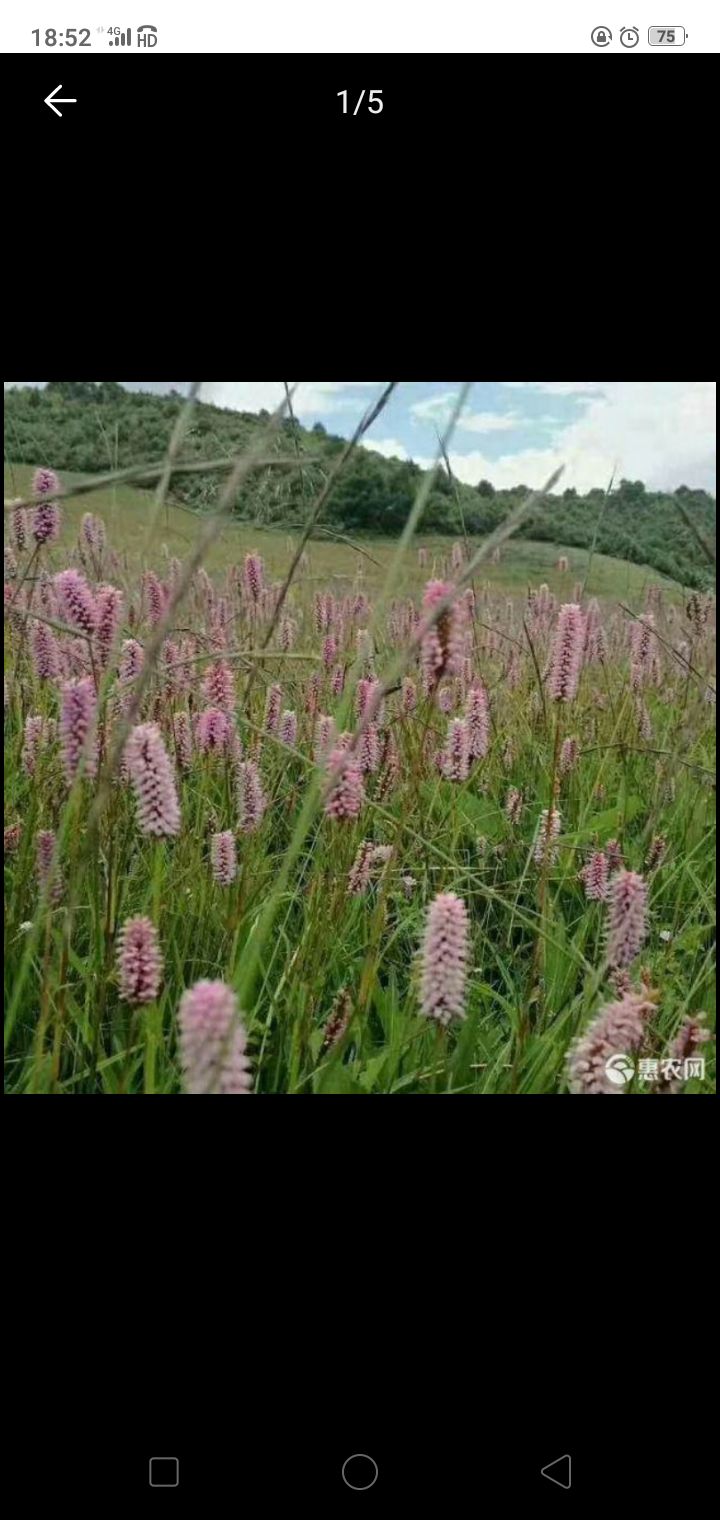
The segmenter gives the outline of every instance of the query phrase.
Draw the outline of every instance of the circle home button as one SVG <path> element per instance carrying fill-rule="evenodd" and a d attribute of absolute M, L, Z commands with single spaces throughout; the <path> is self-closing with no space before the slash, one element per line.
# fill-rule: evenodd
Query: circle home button
<path fill-rule="evenodd" d="M 354 1454 L 347 1458 L 342 1467 L 342 1474 L 343 1480 L 348 1487 L 356 1491 L 366 1490 L 374 1486 L 378 1477 L 378 1466 L 374 1459 L 365 1454 Z"/>

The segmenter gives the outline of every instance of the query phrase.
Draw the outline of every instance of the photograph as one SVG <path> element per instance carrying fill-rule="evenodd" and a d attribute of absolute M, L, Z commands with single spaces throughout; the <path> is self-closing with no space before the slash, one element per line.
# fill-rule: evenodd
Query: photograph
<path fill-rule="evenodd" d="M 693 1097 L 715 1093 L 715 383 L 655 381 L 413 381 L 394 382 L 5 382 L 4 997 L 6 1095 L 151 1097 L 161 1095 Z"/>

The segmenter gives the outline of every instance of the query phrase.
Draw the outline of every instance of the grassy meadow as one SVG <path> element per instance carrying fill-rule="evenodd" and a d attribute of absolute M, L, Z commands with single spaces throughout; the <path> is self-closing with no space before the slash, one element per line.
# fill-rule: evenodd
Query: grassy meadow
<path fill-rule="evenodd" d="M 469 570 L 482 542 L 412 534 L 407 545 L 316 530 L 287 585 L 299 534 L 223 521 L 178 602 L 173 599 L 206 521 L 190 511 L 123 484 L 61 501 L 60 537 L 37 548 L 28 518 L 22 547 L 6 512 L 5 728 L 5 1087 L 12 1093 L 151 1095 L 236 1089 L 191 1085 L 178 1015 L 183 994 L 202 981 L 219 981 L 232 991 L 253 1093 L 298 1094 L 563 1094 L 592 1089 L 572 1078 L 572 1050 L 623 998 L 642 1007 L 642 1036 L 606 1049 L 631 1051 L 636 1069 L 616 1093 L 702 1093 L 714 1090 L 714 825 L 714 598 L 690 594 L 650 569 L 576 548 L 511 538 Z M 123 724 L 130 730 L 152 724 L 169 759 L 181 819 L 175 833 L 145 833 Z M 443 980 L 427 937 L 431 906 L 447 893 L 462 901 L 467 931 L 459 1012 L 443 1021 L 429 1013 L 427 977 Z M 162 963 L 156 994 L 142 1002 L 124 994 L 121 927 L 134 916 L 150 920 Z M 635 954 L 611 965 L 613 869 L 642 878 L 647 913 Z M 586 631 L 577 690 L 567 701 L 552 698 L 559 608 L 578 604 Z M 109 584 L 122 593 L 110 648 L 103 649 L 55 577 L 70 568 L 82 579 L 91 602 Z M 362 798 L 356 815 L 340 817 L 327 804 L 339 781 L 317 736 L 323 716 L 346 753 L 361 756 Z M 435 623 L 437 680 L 427 682 L 417 620 L 431 579 L 463 590 Z M 69 760 L 64 687 L 85 682 L 94 716 L 78 765 Z M 205 744 L 202 714 L 219 707 L 212 671 L 231 686 L 223 744 Z M 469 703 L 482 692 L 479 753 L 454 760 L 452 745 L 467 743 Z M 123 647 L 130 642 L 144 653 L 143 691 L 133 712 L 133 678 L 123 681 Z M 5 464 L 5 501 L 31 494 L 32 468 Z M 225 885 L 217 877 L 213 838 L 230 834 L 237 865 Z M 663 1074 L 662 1064 L 681 1050 L 704 1056 L 705 1074 Z M 586 868 L 600 854 L 608 878 L 601 898 L 588 896 Z M 362 692 L 378 680 L 385 689 L 375 715 L 362 708 Z M 244 791 L 250 766 L 263 794 L 257 819 Z M 52 639 L 54 672 L 44 675 L 39 625 Z M 444 641 L 453 618 L 460 646 L 454 665 Z M 254 591 L 247 555 L 261 557 L 262 588 Z M 558 816 L 551 834 L 541 816 L 548 808 Z M 642 1062 L 655 1062 L 657 1076 L 642 1079 Z"/>

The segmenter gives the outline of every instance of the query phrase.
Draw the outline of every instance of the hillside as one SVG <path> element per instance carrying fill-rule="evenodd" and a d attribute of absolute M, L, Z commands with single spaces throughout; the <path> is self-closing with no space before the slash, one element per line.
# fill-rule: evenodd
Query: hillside
<path fill-rule="evenodd" d="M 662 583 L 668 603 L 683 598 L 675 586 L 648 567 L 595 553 L 589 568 L 589 551 L 567 545 L 512 539 L 503 548 L 500 561 L 485 563 L 481 582 L 498 594 L 525 596 L 528 586 L 546 583 L 558 600 L 567 599 L 570 587 L 588 576 L 586 592 L 604 602 L 623 602 L 633 608 L 642 606 L 649 582 Z M 105 522 L 108 539 L 121 554 L 124 573 L 135 574 L 151 563 L 161 544 L 182 559 L 192 543 L 196 524 L 185 508 L 167 503 L 153 536 L 148 529 L 153 513 L 153 492 L 122 484 L 100 488 L 91 495 L 67 496 L 63 502 L 63 519 L 70 539 L 79 533 L 83 514 L 90 509 Z M 326 581 L 340 595 L 361 571 L 364 588 L 372 599 L 380 596 L 396 545 L 387 535 L 363 535 L 361 546 L 357 537 L 338 539 L 336 529 L 318 531 L 310 552 L 310 577 Z M 247 551 L 260 552 L 271 580 L 283 577 L 289 552 L 297 543 L 297 536 L 237 519 L 224 527 L 208 551 L 204 562 L 210 574 L 221 575 L 229 562 L 238 563 Z M 408 552 L 403 573 L 404 590 L 420 599 L 428 573 L 442 575 L 443 559 L 449 559 L 454 536 L 437 534 L 421 536 L 431 553 L 427 569 L 420 566 L 415 545 Z M 5 464 L 4 489 L 6 498 L 30 494 L 34 466 Z M 565 554 L 570 564 L 567 573 L 557 570 L 558 555 Z M 72 472 L 64 471 L 63 482 L 69 488 L 76 482 Z M 473 550 L 479 542 L 471 537 Z"/>
<path fill-rule="evenodd" d="M 155 461 L 163 456 L 183 399 L 178 395 L 160 396 L 126 391 L 117 383 L 51 382 L 44 391 L 22 387 L 5 393 L 5 458 L 19 463 L 42 464 L 81 474 Z M 541 508 L 527 517 L 518 536 L 565 546 L 589 547 L 596 531 L 598 552 L 651 567 L 687 586 L 711 585 L 711 567 L 677 508 L 680 501 L 706 540 L 715 539 L 715 501 L 708 493 L 681 487 L 674 494 L 648 491 L 642 482 L 621 480 L 602 511 L 604 492 L 599 488 L 581 496 L 571 489 L 546 499 Z M 375 454 L 370 444 L 357 450 L 344 470 L 327 503 L 323 522 L 355 534 L 398 534 L 407 516 L 423 474 L 417 465 Z M 281 455 L 298 448 L 307 466 L 301 473 L 256 473 L 237 497 L 237 517 L 263 524 L 292 527 L 303 520 L 307 507 L 345 443 L 318 424 L 310 430 L 286 420 L 272 447 Z M 429 494 L 421 531 L 457 535 L 461 530 L 459 503 L 466 532 L 474 536 L 488 533 L 528 491 L 522 482 L 513 490 L 495 492 L 490 482 L 454 487 L 441 472 Z M 209 459 L 231 454 L 249 445 L 269 415 L 230 411 L 198 403 L 182 448 L 185 458 Z M 217 476 L 200 474 L 174 480 L 174 499 L 200 512 L 212 504 L 218 488 Z"/>

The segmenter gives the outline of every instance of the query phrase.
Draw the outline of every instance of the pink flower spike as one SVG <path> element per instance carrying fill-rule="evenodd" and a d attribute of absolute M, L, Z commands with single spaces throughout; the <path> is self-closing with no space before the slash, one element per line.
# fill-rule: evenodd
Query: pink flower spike
<path fill-rule="evenodd" d="M 157 626 L 161 621 L 165 611 L 166 599 L 164 587 L 152 570 L 148 570 L 143 576 L 143 588 L 146 596 L 149 620 L 152 626 Z"/>
<path fill-rule="evenodd" d="M 648 682 L 651 673 L 653 650 L 655 641 L 653 636 L 654 632 L 655 620 L 652 612 L 646 612 L 633 622 L 630 632 L 631 656 L 631 687 L 636 691 Z"/>
<path fill-rule="evenodd" d="M 355 709 L 358 720 L 362 720 L 365 715 L 367 709 L 371 698 L 373 683 L 371 679 L 367 677 L 362 677 L 358 682 L 355 693 Z"/>
<path fill-rule="evenodd" d="M 126 920 L 119 932 L 117 946 L 117 960 L 121 999 L 133 1004 L 143 1004 L 153 1002 L 157 997 L 163 973 L 163 960 L 159 947 L 156 927 L 148 917 L 136 916 Z"/>
<path fill-rule="evenodd" d="M 193 750 L 192 741 L 192 732 L 189 714 L 182 709 L 173 716 L 173 730 L 178 764 L 183 772 L 191 767 Z"/>
<path fill-rule="evenodd" d="M 215 880 L 221 886 L 229 886 L 237 875 L 237 858 L 235 838 L 231 830 L 212 834 L 211 847 L 211 857 L 212 873 Z"/>
<path fill-rule="evenodd" d="M 97 588 L 95 599 L 97 619 L 95 643 L 99 662 L 102 669 L 107 669 L 115 643 L 119 627 L 122 610 L 123 596 L 120 589 L 111 585 L 102 585 Z"/>
<path fill-rule="evenodd" d="M 654 836 L 647 854 L 646 861 L 646 867 L 649 872 L 658 868 L 664 860 L 667 849 L 667 843 L 664 836 Z"/>
<path fill-rule="evenodd" d="M 269 687 L 266 698 L 263 727 L 267 733 L 276 734 L 279 722 L 282 702 L 282 687 L 278 684 L 274 684 Z"/>
<path fill-rule="evenodd" d="M 282 743 L 294 748 L 297 742 L 297 734 L 298 726 L 296 713 L 292 710 L 288 709 L 282 712 L 279 731 L 279 737 Z"/>
<path fill-rule="evenodd" d="M 249 553 L 245 555 L 244 574 L 244 586 L 247 599 L 252 603 L 257 603 L 263 590 L 264 570 L 262 558 L 256 553 Z"/>
<path fill-rule="evenodd" d="M 328 793 L 325 803 L 325 815 L 337 821 L 341 821 L 358 817 L 365 799 L 361 770 L 354 756 L 348 759 L 346 751 L 339 743 L 331 752 L 328 758 L 327 767 L 330 779 Z"/>
<path fill-rule="evenodd" d="M 550 692 L 553 700 L 568 702 L 576 697 L 585 641 L 584 617 L 580 607 L 573 603 L 566 603 L 560 609 L 553 647 L 549 681 Z"/>
<path fill-rule="evenodd" d="M 212 708 L 206 708 L 198 715 L 195 728 L 195 736 L 199 748 L 204 754 L 223 753 L 228 751 L 231 733 L 231 724 L 227 714 L 220 709 Z"/>
<path fill-rule="evenodd" d="M 45 732 L 45 721 L 40 714 L 29 714 L 25 720 L 23 745 L 21 753 L 21 764 L 26 775 L 32 777 L 35 773 L 38 756 L 43 745 Z"/>
<path fill-rule="evenodd" d="M 543 809 L 541 815 L 534 847 L 534 862 L 540 866 L 547 857 L 548 864 L 556 864 L 558 853 L 553 841 L 560 835 L 562 826 L 562 819 L 559 810 L 553 808 L 549 818 L 548 809 Z"/>
<path fill-rule="evenodd" d="M 613 968 L 624 968 L 630 965 L 641 949 L 647 935 L 647 887 L 642 875 L 629 871 L 620 871 L 612 878 L 609 893 L 610 906 L 607 957 L 608 965 Z"/>
<path fill-rule="evenodd" d="M 150 722 L 133 727 L 125 751 L 125 758 L 135 794 L 139 828 L 142 833 L 158 837 L 177 835 L 180 831 L 181 819 L 173 769 L 158 727 Z"/>
<path fill-rule="evenodd" d="M 465 1018 L 465 998 L 469 933 L 467 910 L 463 901 L 453 893 L 441 893 L 431 903 L 428 913 L 422 955 L 421 1010 L 425 1017 L 435 1020 L 447 1027 L 454 1018 Z"/>
<path fill-rule="evenodd" d="M 361 772 L 365 775 L 376 773 L 380 765 L 380 741 L 377 727 L 375 723 L 369 723 L 360 736 L 358 748 L 358 754 Z"/>
<path fill-rule="evenodd" d="M 489 710 L 487 694 L 481 682 L 475 682 L 469 691 L 466 706 L 466 716 L 469 738 L 469 754 L 471 759 L 483 758 L 487 755 L 489 740 Z"/>
<path fill-rule="evenodd" d="M 105 526 L 103 520 L 89 512 L 85 512 L 82 517 L 81 526 L 82 537 L 89 548 L 100 553 L 105 546 Z"/>
<path fill-rule="evenodd" d="M 608 891 L 608 864 L 606 854 L 602 851 L 595 851 L 580 874 L 584 883 L 586 899 L 596 901 L 604 901 Z"/>
<path fill-rule="evenodd" d="M 623 868 L 623 856 L 621 847 L 619 841 L 613 838 L 606 841 L 605 848 L 605 852 L 608 863 L 608 871 L 610 875 Z"/>
<path fill-rule="evenodd" d="M 469 773 L 469 759 L 470 737 L 468 719 L 456 719 L 451 720 L 444 750 L 441 757 L 441 769 L 444 778 L 458 783 L 467 780 Z"/>
<path fill-rule="evenodd" d="M 54 586 L 57 594 L 61 619 L 79 632 L 88 636 L 94 633 L 97 622 L 97 609 L 94 597 L 85 579 L 80 572 L 73 568 L 69 568 L 58 573 L 54 578 Z"/>
<path fill-rule="evenodd" d="M 53 867 L 53 862 L 56 846 L 56 834 L 50 830 L 40 830 L 36 836 L 37 865 L 38 885 L 41 893 L 50 882 L 49 895 L 50 901 L 57 903 L 62 895 L 62 879 L 58 864 Z"/>
<path fill-rule="evenodd" d="M 46 468 L 40 468 L 34 472 L 32 483 L 32 494 L 52 496 L 60 490 L 60 479 L 53 470 Z"/>
<path fill-rule="evenodd" d="M 141 671 L 144 661 L 144 651 L 142 645 L 134 639 L 125 639 L 122 644 L 118 665 L 118 679 L 123 684 L 133 681 Z"/>
<path fill-rule="evenodd" d="M 7 855 L 16 851 L 20 842 L 22 835 L 22 825 L 18 823 L 8 826 L 4 828 L 4 853 Z"/>
<path fill-rule="evenodd" d="M 660 1064 L 661 1075 L 656 1090 L 661 1093 L 672 1094 L 680 1092 L 689 1075 L 684 1063 L 693 1059 L 698 1048 L 712 1038 L 711 1032 L 705 1025 L 706 1014 L 702 1013 L 686 1016 Z"/>
<path fill-rule="evenodd" d="M 61 515 L 59 506 L 53 502 L 39 504 L 34 510 L 32 532 L 36 543 L 40 545 L 52 543 L 59 537 L 61 521 Z"/>
<path fill-rule="evenodd" d="M 510 788 L 507 795 L 505 803 L 505 813 L 510 823 L 514 825 L 518 823 L 522 812 L 523 802 L 523 795 L 521 791 L 516 788 Z"/>
<path fill-rule="evenodd" d="M 293 619 L 285 617 L 282 621 L 280 627 L 280 647 L 284 652 L 288 652 L 293 648 L 297 629 L 297 626 Z"/>
<path fill-rule="evenodd" d="M 359 847 L 354 862 L 348 875 L 347 891 L 350 896 L 363 896 L 370 882 L 372 859 L 374 847 L 372 841 L 364 840 Z"/>
<path fill-rule="evenodd" d="M 248 760 L 239 764 L 237 768 L 237 793 L 240 827 L 243 833 L 252 834 L 259 828 L 267 806 L 257 766 L 254 761 Z"/>
<path fill-rule="evenodd" d="M 29 533 L 29 517 L 28 510 L 16 505 L 13 509 L 12 518 L 12 527 L 15 546 L 20 554 L 26 549 Z"/>
<path fill-rule="evenodd" d="M 419 631 L 421 635 L 421 662 L 425 692 L 432 691 L 442 675 L 453 675 L 459 672 L 462 659 L 462 635 L 461 612 L 457 603 L 449 605 L 431 625 L 429 620 L 438 604 L 454 593 L 454 585 L 437 580 L 427 582 L 423 599 L 423 610 L 425 617 Z"/>
<path fill-rule="evenodd" d="M 614 1081 L 618 1068 L 607 1065 L 613 1056 L 637 1051 L 644 1041 L 647 1020 L 655 1012 L 655 1004 L 643 995 L 628 991 L 618 1001 L 605 1006 L 586 1031 L 571 1047 L 568 1053 L 568 1071 L 570 1090 L 575 1093 L 588 1094 L 617 1094 L 623 1092 L 627 1083 Z"/>
<path fill-rule="evenodd" d="M 60 734 L 62 755 L 66 779 L 71 785 L 83 760 L 85 776 L 91 778 L 96 775 L 97 765 L 96 742 L 92 735 L 96 718 L 97 702 L 94 684 L 90 676 L 68 682 L 63 686 L 61 694 Z"/>
<path fill-rule="evenodd" d="M 577 762 L 579 751 L 579 745 L 576 737 L 569 737 L 564 740 L 561 748 L 559 764 L 560 774 L 565 775 L 569 773 L 575 766 Z"/>
<path fill-rule="evenodd" d="M 234 706 L 234 683 L 232 671 L 224 661 L 218 661 L 207 668 L 203 682 L 203 692 L 208 706 L 231 713 Z"/>
<path fill-rule="evenodd" d="M 417 690 L 415 682 L 409 677 L 404 677 L 402 683 L 402 711 L 407 716 L 414 712 L 417 707 Z"/>
<path fill-rule="evenodd" d="M 331 716 L 322 714 L 317 717 L 315 732 L 315 741 L 314 754 L 315 764 L 324 765 L 335 742 L 336 736 L 336 729 L 334 720 Z"/>
<path fill-rule="evenodd" d="M 339 1044 L 346 1032 L 349 1025 L 353 1010 L 352 1000 L 347 989 L 343 987 L 335 998 L 328 1018 L 325 1027 L 323 1044 L 325 1048 L 329 1049 Z"/>
<path fill-rule="evenodd" d="M 236 994 L 223 981 L 200 981 L 183 994 L 178 1011 L 180 1056 L 185 1090 L 191 1094 L 238 1094 L 252 1092 L 252 1083 L 249 1060 L 246 1054 L 247 1037 L 243 1023 L 239 1015 Z"/>

